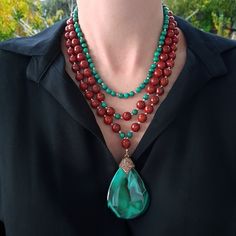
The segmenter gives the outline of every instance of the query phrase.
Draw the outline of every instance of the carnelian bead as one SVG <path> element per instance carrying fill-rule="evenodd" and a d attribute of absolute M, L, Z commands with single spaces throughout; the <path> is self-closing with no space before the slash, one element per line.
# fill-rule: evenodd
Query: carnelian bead
<path fill-rule="evenodd" d="M 159 84 L 159 78 L 153 77 L 150 79 L 150 84 L 154 86 L 155 86 Z"/>
<path fill-rule="evenodd" d="M 92 108 L 97 108 L 100 104 L 100 102 L 96 99 L 91 99 L 91 104 Z"/>
<path fill-rule="evenodd" d="M 169 29 L 173 29 L 174 30 L 177 25 L 174 21 L 171 21 L 169 24 Z"/>
<path fill-rule="evenodd" d="M 82 91 L 84 91 L 88 88 L 88 84 L 86 82 L 80 81 L 80 85 L 79 86 Z"/>
<path fill-rule="evenodd" d="M 156 88 L 152 85 L 150 84 L 146 87 L 145 91 L 150 94 L 156 93 L 155 92 Z"/>
<path fill-rule="evenodd" d="M 168 53 L 172 50 L 171 49 L 169 45 L 164 45 L 162 50 L 163 50 L 164 53 Z"/>
<path fill-rule="evenodd" d="M 100 90 L 100 86 L 96 84 L 92 86 L 92 90 L 94 93 L 98 93 Z"/>
<path fill-rule="evenodd" d="M 101 107 L 97 107 L 97 114 L 101 117 L 103 117 L 105 115 L 106 111 L 106 109 Z"/>
<path fill-rule="evenodd" d="M 121 130 L 121 126 L 119 124 L 115 123 L 113 124 L 112 125 L 112 131 L 116 133 L 117 133 Z"/>
<path fill-rule="evenodd" d="M 73 21 L 73 18 L 71 17 L 66 21 L 67 25 L 75 23 Z"/>
<path fill-rule="evenodd" d="M 100 101 L 104 101 L 105 97 L 105 94 L 101 92 L 100 92 L 96 94 L 96 98 Z"/>
<path fill-rule="evenodd" d="M 147 105 L 144 110 L 146 113 L 151 114 L 154 110 L 153 106 L 151 105 Z"/>
<path fill-rule="evenodd" d="M 155 95 L 155 96 L 150 97 L 150 103 L 156 105 L 159 103 L 159 97 Z"/>
<path fill-rule="evenodd" d="M 174 30 L 170 29 L 167 31 L 167 36 L 171 38 L 175 35 L 175 34 Z"/>
<path fill-rule="evenodd" d="M 113 119 L 113 118 L 114 117 L 105 115 L 104 118 L 104 123 L 108 125 L 110 125 L 112 123 Z"/>
<path fill-rule="evenodd" d="M 67 54 L 70 55 L 71 55 L 75 52 L 74 51 L 73 47 L 69 47 L 67 50 Z"/>
<path fill-rule="evenodd" d="M 129 139 L 126 138 L 122 140 L 121 143 L 123 148 L 128 149 L 131 145 L 131 143 Z"/>
<path fill-rule="evenodd" d="M 140 130 L 140 124 L 136 123 L 133 123 L 131 126 L 132 131 L 137 132 Z"/>
<path fill-rule="evenodd" d="M 72 70 L 75 72 L 79 71 L 80 69 L 79 65 L 76 63 L 75 62 L 72 66 Z"/>
<path fill-rule="evenodd" d="M 163 73 L 163 71 L 159 68 L 158 68 L 154 71 L 153 76 L 159 78 Z"/>
<path fill-rule="evenodd" d="M 91 70 L 89 68 L 85 68 L 87 69 L 84 69 L 83 73 L 85 77 L 90 77 L 91 75 Z"/>
<path fill-rule="evenodd" d="M 77 53 L 77 61 L 80 62 L 84 60 L 85 60 L 85 55 L 83 53 L 79 53 L 78 55 Z"/>
<path fill-rule="evenodd" d="M 160 60 L 164 61 L 168 60 L 168 55 L 164 53 L 162 53 L 159 58 L 160 58 Z"/>
<path fill-rule="evenodd" d="M 75 46 L 79 44 L 79 40 L 76 38 L 72 39 L 71 43 L 72 41 L 72 46 Z"/>
<path fill-rule="evenodd" d="M 87 78 L 87 83 L 90 85 L 94 85 L 96 82 L 95 78 L 92 76 L 91 76 Z"/>
<path fill-rule="evenodd" d="M 169 53 L 169 57 L 172 59 L 175 59 L 176 57 L 176 53 L 173 51 Z"/>
<path fill-rule="evenodd" d="M 174 16 L 172 15 L 170 16 L 169 17 L 170 22 L 172 20 L 173 21 L 174 20 Z"/>
<path fill-rule="evenodd" d="M 163 61 L 158 61 L 157 63 L 157 67 L 160 69 L 164 69 L 166 67 L 166 63 Z"/>
<path fill-rule="evenodd" d="M 83 78 L 83 74 L 82 74 L 78 71 L 77 70 L 76 76 L 76 80 L 79 81 L 83 80 L 84 76 Z"/>
<path fill-rule="evenodd" d="M 115 109 L 112 107 L 107 107 L 106 112 L 107 115 L 112 116 L 115 114 Z"/>
<path fill-rule="evenodd" d="M 88 67 L 89 65 L 87 61 L 86 60 L 82 60 L 80 63 L 80 67 L 84 69 Z"/>
<path fill-rule="evenodd" d="M 88 90 L 85 92 L 85 96 L 88 100 L 89 99 L 93 98 L 94 94 L 92 91 Z"/>
<path fill-rule="evenodd" d="M 77 54 L 82 52 L 83 50 L 81 46 L 80 45 L 76 45 L 74 48 L 74 52 Z"/>
<path fill-rule="evenodd" d="M 69 38 L 72 39 L 76 38 L 76 36 L 77 36 L 75 31 L 71 31 L 69 34 Z"/>
<path fill-rule="evenodd" d="M 172 59 L 170 59 L 166 61 L 167 66 L 171 68 L 175 67 L 174 66 L 174 60 Z"/>
<path fill-rule="evenodd" d="M 179 40 L 177 36 L 175 34 L 172 39 L 173 41 L 173 43 L 178 43 Z"/>
<path fill-rule="evenodd" d="M 179 35 L 179 31 L 176 27 L 174 30 L 175 35 Z"/>
<path fill-rule="evenodd" d="M 131 119 L 132 117 L 132 116 L 130 112 L 125 112 L 122 114 L 122 118 L 127 121 Z"/>
<path fill-rule="evenodd" d="M 170 76 L 172 74 L 172 70 L 169 68 L 165 68 L 163 71 L 165 76 Z"/>
<path fill-rule="evenodd" d="M 76 56 L 74 54 L 69 57 L 69 61 L 72 63 L 75 63 L 76 61 Z"/>
<path fill-rule="evenodd" d="M 138 121 L 142 123 L 146 122 L 147 118 L 147 115 L 143 113 L 142 113 L 138 115 Z"/>
<path fill-rule="evenodd" d="M 172 38 L 168 37 L 166 37 L 165 42 L 166 45 L 171 45 L 173 41 Z"/>
<path fill-rule="evenodd" d="M 71 40 L 69 39 L 67 39 L 65 45 L 66 43 L 66 46 L 67 48 L 71 46 L 72 44 L 71 45 Z"/>
<path fill-rule="evenodd" d="M 164 88 L 162 87 L 158 87 L 156 91 L 156 92 L 158 95 L 162 95 L 164 92 Z"/>
<path fill-rule="evenodd" d="M 140 100 L 136 103 L 136 107 L 139 109 L 144 109 L 146 104 L 145 103 L 144 101 Z"/>
<path fill-rule="evenodd" d="M 168 85 L 169 81 L 167 77 L 164 77 L 160 79 L 160 84 L 164 87 Z"/>
<path fill-rule="evenodd" d="M 174 42 L 171 46 L 171 50 L 174 51 L 178 50 L 177 49 L 177 46 Z"/>

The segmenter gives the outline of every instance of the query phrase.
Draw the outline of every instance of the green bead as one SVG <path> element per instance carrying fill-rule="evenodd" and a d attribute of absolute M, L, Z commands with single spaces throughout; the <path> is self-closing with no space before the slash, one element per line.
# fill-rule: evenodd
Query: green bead
<path fill-rule="evenodd" d="M 101 106 L 104 108 L 108 107 L 107 106 L 106 102 L 102 101 L 104 102 L 101 102 Z"/>
<path fill-rule="evenodd" d="M 107 88 L 106 91 L 107 94 L 111 94 L 111 89 L 109 88 Z"/>
<path fill-rule="evenodd" d="M 138 114 L 138 110 L 137 109 L 133 109 L 131 113 L 133 114 L 131 115 L 137 115 Z"/>
<path fill-rule="evenodd" d="M 124 96 L 124 94 L 123 93 L 119 93 L 118 96 L 119 98 L 123 98 Z"/>
<path fill-rule="evenodd" d="M 149 79 L 145 79 L 144 82 L 145 85 L 149 83 Z"/>
<path fill-rule="evenodd" d="M 98 75 L 97 73 L 93 76 L 97 79 L 100 79 L 99 73 Z"/>
<path fill-rule="evenodd" d="M 116 92 L 115 91 L 111 91 L 111 94 L 114 98 L 116 96 Z"/>
<path fill-rule="evenodd" d="M 145 88 L 145 84 L 143 83 L 141 83 L 140 86 L 143 90 Z"/>
<path fill-rule="evenodd" d="M 133 136 L 133 132 L 129 131 L 126 136 L 129 138 L 132 138 Z"/>
<path fill-rule="evenodd" d="M 83 48 L 83 52 L 86 53 L 88 53 L 88 48 L 84 47 L 86 48 Z"/>
<path fill-rule="evenodd" d="M 120 132 L 119 136 L 120 136 L 121 139 L 125 138 L 125 133 L 124 132 Z"/>
<path fill-rule="evenodd" d="M 80 37 L 79 41 L 80 39 L 80 43 L 84 43 L 85 41 L 86 40 L 82 37 Z"/>
<path fill-rule="evenodd" d="M 143 98 L 144 100 L 148 100 L 149 99 L 149 95 L 148 94 L 144 94 Z"/>
<path fill-rule="evenodd" d="M 92 63 L 92 59 L 90 57 L 88 60 L 89 63 Z"/>
<path fill-rule="evenodd" d="M 87 44 L 86 43 L 82 43 L 81 45 L 83 48 L 87 47 Z"/>
<path fill-rule="evenodd" d="M 129 96 L 133 97 L 135 95 L 134 91 L 130 91 L 129 94 Z"/>
<path fill-rule="evenodd" d="M 102 84 L 102 88 L 105 90 L 108 88 L 106 84 Z"/>
<path fill-rule="evenodd" d="M 122 116 L 118 113 L 117 113 L 114 115 L 115 119 L 120 119 L 121 117 Z"/>
<path fill-rule="evenodd" d="M 149 196 L 143 181 L 137 171 L 133 168 L 127 173 L 120 167 L 115 174 L 111 182 L 108 190 L 107 199 L 108 208 L 110 208 L 118 218 L 127 219 L 132 219 L 137 217 L 145 212 L 148 207 L 150 201 Z"/>
<path fill-rule="evenodd" d="M 102 79 L 98 79 L 97 81 L 99 84 L 103 83 L 103 80 Z"/>
<path fill-rule="evenodd" d="M 94 63 L 90 63 L 89 67 L 90 65 L 90 68 L 94 67 Z"/>
<path fill-rule="evenodd" d="M 86 53 L 86 57 L 87 59 L 91 58 L 90 54 L 88 53 Z"/>
<path fill-rule="evenodd" d="M 129 93 L 124 93 L 124 98 L 129 98 Z"/>
<path fill-rule="evenodd" d="M 139 87 L 137 87 L 136 90 L 137 93 L 140 93 L 142 89 Z"/>

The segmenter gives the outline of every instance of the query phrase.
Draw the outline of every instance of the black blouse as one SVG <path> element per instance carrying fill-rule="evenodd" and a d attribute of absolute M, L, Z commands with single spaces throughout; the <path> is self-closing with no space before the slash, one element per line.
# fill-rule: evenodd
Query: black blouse
<path fill-rule="evenodd" d="M 64 68 L 65 64 L 64 58 L 60 50 L 60 37 L 63 32 L 65 24 L 65 19 L 33 37 L 9 40 L 0 44 L 0 222 L 0 236 L 80 236 L 84 235 L 121 236 L 236 236 L 236 230 L 236 66 L 236 43 L 228 40 L 199 31 L 181 19 L 177 18 L 179 26 L 185 35 L 188 47 L 187 62 L 168 95 L 159 108 L 132 156 L 137 170 L 145 182 L 151 197 L 150 206 L 145 214 L 135 219 L 129 220 L 118 219 L 107 207 L 106 197 L 110 182 L 118 166 L 106 145 L 104 138 L 91 109 L 76 85 L 67 75 Z"/>

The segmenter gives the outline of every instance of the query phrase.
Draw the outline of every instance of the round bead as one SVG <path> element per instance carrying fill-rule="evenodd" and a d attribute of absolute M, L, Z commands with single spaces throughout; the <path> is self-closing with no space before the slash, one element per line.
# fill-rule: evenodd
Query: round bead
<path fill-rule="evenodd" d="M 155 77 L 152 77 L 150 80 L 150 84 L 154 86 L 158 85 L 159 83 L 159 78 Z"/>
<path fill-rule="evenodd" d="M 104 118 L 104 123 L 108 125 L 110 125 L 112 123 L 113 119 L 113 118 L 114 117 L 105 115 Z"/>
<path fill-rule="evenodd" d="M 160 61 L 157 63 L 157 67 L 160 69 L 164 69 L 166 67 L 166 63 L 164 61 Z"/>
<path fill-rule="evenodd" d="M 132 116 L 130 112 L 125 112 L 122 114 L 122 118 L 127 121 L 131 119 L 132 117 Z"/>
<path fill-rule="evenodd" d="M 93 99 L 92 101 L 91 99 L 91 107 L 93 108 L 97 108 L 100 104 L 100 103 L 97 99 Z"/>
<path fill-rule="evenodd" d="M 82 60 L 80 63 L 80 67 L 84 69 L 88 67 L 88 62 L 86 60 Z"/>
<path fill-rule="evenodd" d="M 174 30 L 170 29 L 167 31 L 167 36 L 171 38 L 175 35 L 175 34 Z"/>
<path fill-rule="evenodd" d="M 171 50 L 174 51 L 178 50 L 177 49 L 177 46 L 174 42 L 171 46 Z"/>
<path fill-rule="evenodd" d="M 147 105 L 144 110 L 146 113 L 151 114 L 154 110 L 153 106 L 149 105 Z"/>
<path fill-rule="evenodd" d="M 71 33 L 67 32 L 64 34 L 64 38 L 68 40 L 69 39 L 70 39 L 70 34 Z M 72 41 L 70 41 L 70 42 L 71 42 Z M 71 47 L 71 44 L 70 45 Z"/>
<path fill-rule="evenodd" d="M 164 53 L 163 52 L 160 56 L 160 60 L 165 61 L 168 59 L 168 55 Z"/>
<path fill-rule="evenodd" d="M 106 112 L 107 115 L 112 116 L 115 114 L 115 109 L 112 107 L 107 107 Z"/>
<path fill-rule="evenodd" d="M 175 34 L 172 39 L 173 41 L 173 43 L 178 43 L 179 40 L 177 36 Z"/>
<path fill-rule="evenodd" d="M 142 123 L 146 122 L 147 118 L 147 115 L 143 113 L 142 113 L 138 115 L 138 121 Z"/>
<path fill-rule="evenodd" d="M 174 60 L 176 57 L 176 53 L 173 51 L 169 53 L 169 57 Z"/>
<path fill-rule="evenodd" d="M 77 81 L 79 81 L 83 80 L 84 76 L 83 78 L 83 74 L 81 74 L 78 70 L 76 73 L 76 77 L 75 77 Z"/>
<path fill-rule="evenodd" d="M 159 103 L 159 97 L 155 95 L 155 96 L 150 97 L 150 103 L 156 105 Z"/>
<path fill-rule="evenodd" d="M 84 60 L 85 60 L 85 55 L 83 53 L 79 53 L 78 55 L 77 53 L 77 61 L 80 62 Z M 84 62 L 83 61 L 83 63 L 84 63 Z"/>
<path fill-rule="evenodd" d="M 153 85 L 149 84 L 146 88 L 146 92 L 150 94 L 151 94 L 155 93 L 156 89 Z"/>
<path fill-rule="evenodd" d="M 121 139 L 125 138 L 125 133 L 123 132 L 119 132 L 119 135 Z"/>
<path fill-rule="evenodd" d="M 112 123 L 112 128 L 113 132 L 117 133 L 121 130 L 121 126 L 119 124 L 115 123 L 113 125 Z"/>
<path fill-rule="evenodd" d="M 159 68 L 155 70 L 153 74 L 154 77 L 159 78 L 161 75 L 162 77 L 163 71 Z"/>
<path fill-rule="evenodd" d="M 69 39 L 67 39 L 65 44 L 67 48 L 73 45 L 71 45 L 71 40 Z"/>
<path fill-rule="evenodd" d="M 72 46 L 75 46 L 79 44 L 79 40 L 76 38 L 74 38 L 74 40 L 73 38 L 71 42 Z"/>
<path fill-rule="evenodd" d="M 79 86 L 82 91 L 84 91 L 88 88 L 88 84 L 86 82 L 80 81 L 80 85 Z"/>
<path fill-rule="evenodd" d="M 72 24 L 73 24 L 73 18 L 71 17 L 66 21 L 67 25 Z"/>
<path fill-rule="evenodd" d="M 146 104 L 145 103 L 144 101 L 140 100 L 136 103 L 136 107 L 139 109 L 144 109 Z"/>
<path fill-rule="evenodd" d="M 172 70 L 169 68 L 165 68 L 164 71 L 163 71 L 165 76 L 170 76 L 172 74 Z"/>
<path fill-rule="evenodd" d="M 67 50 L 67 54 L 70 55 L 71 55 L 75 52 L 74 51 L 73 47 L 69 47 Z"/>
<path fill-rule="evenodd" d="M 77 60 L 76 61 L 76 56 L 75 55 L 71 55 L 69 58 L 69 60 L 71 63 L 75 63 Z"/>
<path fill-rule="evenodd" d="M 170 22 L 169 25 L 169 29 L 173 29 L 174 30 L 176 26 L 175 22 Z"/>
<path fill-rule="evenodd" d="M 75 62 L 72 66 L 72 70 L 75 72 L 79 71 L 80 69 L 79 65 L 76 63 Z"/>
<path fill-rule="evenodd" d="M 92 86 L 92 90 L 94 93 L 98 93 L 100 90 L 100 86 L 96 84 Z"/>
<path fill-rule="evenodd" d="M 105 97 L 104 93 L 100 92 L 96 94 L 96 98 L 100 101 L 104 101 Z"/>
<path fill-rule="evenodd" d="M 156 91 L 157 94 L 160 95 L 164 94 L 164 88 L 162 87 L 158 87 Z"/>
<path fill-rule="evenodd" d="M 175 35 L 179 35 L 179 29 L 175 28 L 174 31 Z"/>
<path fill-rule="evenodd" d="M 172 59 L 170 59 L 166 61 L 167 66 L 171 68 L 175 67 L 174 66 L 174 60 Z"/>
<path fill-rule="evenodd" d="M 87 78 L 87 81 L 89 85 L 94 85 L 96 82 L 95 78 L 92 76 L 91 76 Z"/>
<path fill-rule="evenodd" d="M 133 123 L 131 126 L 132 131 L 137 132 L 140 130 L 140 124 L 136 123 Z"/>
<path fill-rule="evenodd" d="M 77 35 L 75 31 L 71 31 L 69 34 L 69 38 L 72 39 L 76 38 Z"/>
<path fill-rule="evenodd" d="M 97 112 L 98 116 L 104 117 L 102 116 L 104 116 L 106 112 L 105 108 L 99 107 L 97 107 Z"/>
<path fill-rule="evenodd" d="M 133 136 L 133 132 L 131 131 L 130 130 L 127 134 L 128 139 L 129 138 L 132 138 Z"/>
<path fill-rule="evenodd" d="M 167 86 L 169 82 L 168 78 L 167 77 L 163 77 L 162 79 L 161 77 L 160 83 L 163 87 Z"/>
<path fill-rule="evenodd" d="M 168 53 L 172 50 L 171 49 L 169 45 L 164 45 L 162 51 L 163 49 L 163 53 Z"/>
<path fill-rule="evenodd" d="M 90 77 L 91 75 L 91 70 L 89 68 L 85 68 L 87 69 L 84 69 L 83 73 L 85 77 Z"/>
<path fill-rule="evenodd" d="M 173 41 L 172 38 L 168 37 L 166 37 L 165 42 L 166 45 L 171 45 Z"/>
<path fill-rule="evenodd" d="M 114 115 L 115 119 L 120 119 L 121 117 L 122 116 L 118 113 L 117 113 L 115 114 Z"/>
<path fill-rule="evenodd" d="M 138 110 L 137 109 L 133 109 L 132 111 L 132 115 L 137 115 L 138 114 Z"/>
<path fill-rule="evenodd" d="M 121 142 L 123 148 L 128 149 L 131 145 L 131 144 L 130 140 L 125 138 L 125 140 L 124 138 Z"/>
<path fill-rule="evenodd" d="M 85 97 L 90 100 L 92 97 L 93 99 L 94 93 L 92 91 L 88 90 L 85 92 Z"/>
<path fill-rule="evenodd" d="M 83 51 L 81 46 L 80 45 L 76 45 L 74 48 L 74 52 L 77 54 L 82 52 Z"/>

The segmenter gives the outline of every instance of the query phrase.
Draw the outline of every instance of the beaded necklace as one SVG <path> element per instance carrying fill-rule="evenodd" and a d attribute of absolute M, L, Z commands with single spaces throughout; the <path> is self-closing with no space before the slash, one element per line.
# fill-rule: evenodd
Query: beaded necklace
<path fill-rule="evenodd" d="M 107 196 L 107 205 L 115 214 L 118 218 L 131 219 L 138 217 L 146 211 L 150 202 L 150 197 L 143 180 L 136 170 L 134 163 L 131 158 L 129 152 L 133 135 L 141 129 L 141 124 L 146 122 L 149 114 L 154 113 L 154 108 L 159 102 L 159 97 L 164 94 L 164 89 L 168 84 L 168 78 L 172 73 L 177 48 L 179 31 L 173 13 L 163 4 L 163 11 L 164 17 L 162 29 L 153 58 L 153 62 L 151 65 L 146 77 L 140 86 L 129 92 L 124 93 L 115 91 L 110 88 L 104 82 L 97 71 L 91 57 L 85 37 L 79 25 L 79 19 L 78 8 L 76 8 L 72 14 L 72 17 L 67 20 L 67 24 L 65 28 L 65 42 L 72 70 L 75 74 L 75 78 L 78 83 L 80 89 L 86 99 L 89 100 L 91 108 L 96 109 L 96 113 L 99 117 L 103 118 L 104 124 L 111 126 L 111 130 L 121 138 L 121 146 L 124 150 L 124 155 L 117 171 L 113 177 L 109 186 Z M 117 97 L 119 99 L 127 99 L 140 93 L 145 88 L 145 94 L 142 99 L 138 100 L 135 108 L 131 111 L 126 111 L 121 114 L 117 113 L 115 109 L 107 104 L 104 92 L 109 96 Z M 138 120 L 131 124 L 131 129 L 127 132 L 122 131 L 121 126 L 117 120 L 129 121 L 136 115 Z"/>

